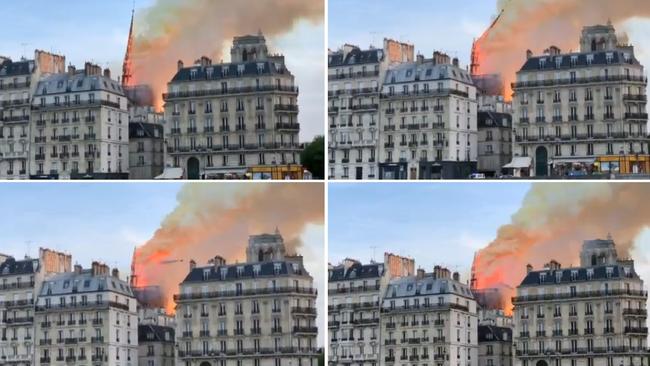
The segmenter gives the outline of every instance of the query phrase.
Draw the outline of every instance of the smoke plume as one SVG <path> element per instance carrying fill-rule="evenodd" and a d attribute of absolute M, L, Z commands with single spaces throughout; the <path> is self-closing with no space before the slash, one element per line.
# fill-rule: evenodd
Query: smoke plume
<path fill-rule="evenodd" d="M 174 312 L 173 294 L 178 292 L 178 285 L 189 272 L 189 259 L 194 259 L 200 266 L 216 255 L 226 258 L 230 263 L 245 260 L 245 252 L 249 235 L 274 232 L 277 226 L 285 240 L 287 253 L 301 253 L 300 237 L 308 223 L 322 225 L 324 220 L 324 197 L 322 184 L 279 184 L 185 184 L 177 196 L 178 205 L 163 221 L 150 240 L 137 249 L 134 258 L 134 268 L 138 286 L 159 286 L 166 299 L 168 312 Z"/>
<path fill-rule="evenodd" d="M 610 19 L 619 32 L 623 31 L 622 23 L 634 17 L 650 17 L 650 2 L 646 0 L 588 0 L 498 0 L 497 11 L 503 12 L 492 28 L 488 29 L 475 43 L 481 74 L 501 73 L 506 83 L 506 98 L 510 100 L 511 94 L 510 83 L 515 80 L 515 74 L 525 62 L 525 52 L 529 49 L 538 54 L 553 44 L 564 51 L 579 51 L 579 38 L 583 26 L 604 24 Z M 631 43 L 638 47 L 644 46 L 639 42 L 635 43 L 632 38 Z"/>
<path fill-rule="evenodd" d="M 175 74 L 178 60 L 182 60 L 187 64 L 205 55 L 217 62 L 223 58 L 222 51 L 232 40 L 235 35 L 255 34 L 261 29 L 267 37 L 280 36 L 290 31 L 298 21 L 303 20 L 319 23 L 324 19 L 324 4 L 323 0 L 158 0 L 155 4 L 139 15 L 135 23 L 136 35 L 133 53 L 133 76 L 135 84 L 150 84 L 154 89 L 157 107 L 162 106 L 161 95 L 166 89 L 166 85 Z"/>
<path fill-rule="evenodd" d="M 605 239 L 609 232 L 615 241 L 620 258 L 631 257 L 635 238 L 650 224 L 650 206 L 645 198 L 650 196 L 650 185 L 633 183 L 617 184 L 590 183 L 580 184 L 564 184 L 547 183 L 534 184 L 525 197 L 520 208 L 512 217 L 510 223 L 500 227 L 494 240 L 486 247 L 480 250 L 475 257 L 473 265 L 476 278 L 476 289 L 502 288 L 508 304 L 513 291 L 507 291 L 508 287 L 516 288 L 525 276 L 527 264 L 531 264 L 534 268 L 539 269 L 553 258 L 565 267 L 579 265 L 579 254 L 583 240 L 600 238 Z"/>

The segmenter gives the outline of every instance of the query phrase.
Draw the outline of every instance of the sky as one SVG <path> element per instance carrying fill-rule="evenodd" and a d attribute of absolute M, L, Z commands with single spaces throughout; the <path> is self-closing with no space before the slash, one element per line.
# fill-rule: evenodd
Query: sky
<path fill-rule="evenodd" d="M 113 78 L 120 76 L 127 43 L 133 0 L 67 0 L 62 2 L 47 0 L 30 0 L 28 1 L 9 1 L 3 4 L 3 14 L 11 14 L 4 22 L 3 41 L 0 51 L 0 55 L 17 59 L 23 56 L 32 59 L 35 48 L 65 55 L 67 63 L 80 66 L 89 61 L 111 69 Z M 300 20 L 291 32 L 280 37 L 268 37 L 267 42 L 270 50 L 285 54 L 288 69 L 295 75 L 300 91 L 298 102 L 300 106 L 299 121 L 301 125 L 300 140 L 306 142 L 324 133 L 324 84 L 325 40 L 323 23 L 316 24 Z M 156 0 L 135 0 L 136 19 L 138 12 L 155 4 Z"/>
<path fill-rule="evenodd" d="M 416 258 L 416 266 L 420 266 L 430 272 L 435 265 L 443 265 L 454 271 L 458 271 L 467 279 L 475 250 L 483 247 L 493 240 L 499 226 L 510 221 L 510 216 L 519 209 L 522 199 L 530 187 L 529 183 L 455 183 L 449 184 L 389 183 L 349 184 L 343 183 L 329 184 L 328 231 L 329 263 L 337 264 L 346 257 L 358 259 L 365 263 L 373 259 L 382 262 L 384 251 Z"/>
<path fill-rule="evenodd" d="M 411 0 L 403 1 L 381 0 L 329 0 L 329 28 L 328 47 L 334 51 L 347 42 L 365 48 L 371 45 L 381 48 L 384 37 L 414 44 L 416 53 L 420 52 L 428 57 L 436 50 L 445 52 L 453 57 L 458 57 L 462 66 L 469 64 L 472 43 L 473 39 L 479 37 L 489 25 L 495 12 L 495 0 L 436 0 Z"/>

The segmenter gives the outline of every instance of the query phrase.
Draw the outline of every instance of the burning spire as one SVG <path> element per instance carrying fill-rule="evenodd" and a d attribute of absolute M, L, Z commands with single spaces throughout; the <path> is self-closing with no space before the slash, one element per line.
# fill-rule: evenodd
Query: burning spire
<path fill-rule="evenodd" d="M 133 86 L 132 73 L 132 59 L 133 39 L 134 17 L 134 13 L 135 9 L 133 6 L 129 33 L 127 47 L 123 64 L 122 82 L 122 86 L 125 87 Z"/>

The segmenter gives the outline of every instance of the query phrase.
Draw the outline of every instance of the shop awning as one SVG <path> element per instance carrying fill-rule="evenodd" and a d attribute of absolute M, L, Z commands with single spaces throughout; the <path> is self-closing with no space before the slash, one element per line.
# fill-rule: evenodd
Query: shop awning
<path fill-rule="evenodd" d="M 160 180 L 171 180 L 182 179 L 183 177 L 183 169 L 181 168 L 165 168 L 162 174 L 158 176 L 157 176 L 153 179 Z"/>
<path fill-rule="evenodd" d="M 503 168 L 512 168 L 517 169 L 526 168 L 530 168 L 532 164 L 532 158 L 530 157 L 513 157 L 513 159 L 510 163 L 503 166 Z"/>

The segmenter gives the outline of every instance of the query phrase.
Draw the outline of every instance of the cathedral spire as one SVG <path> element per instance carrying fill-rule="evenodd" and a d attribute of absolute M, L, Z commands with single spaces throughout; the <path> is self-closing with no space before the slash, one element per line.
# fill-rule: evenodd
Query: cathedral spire
<path fill-rule="evenodd" d="M 132 10 L 132 16 L 131 20 L 127 46 L 126 52 L 123 64 L 122 83 L 122 87 L 131 86 L 133 82 L 132 77 L 132 63 L 131 56 L 133 45 L 133 36 L 134 20 L 135 4 Z"/>

